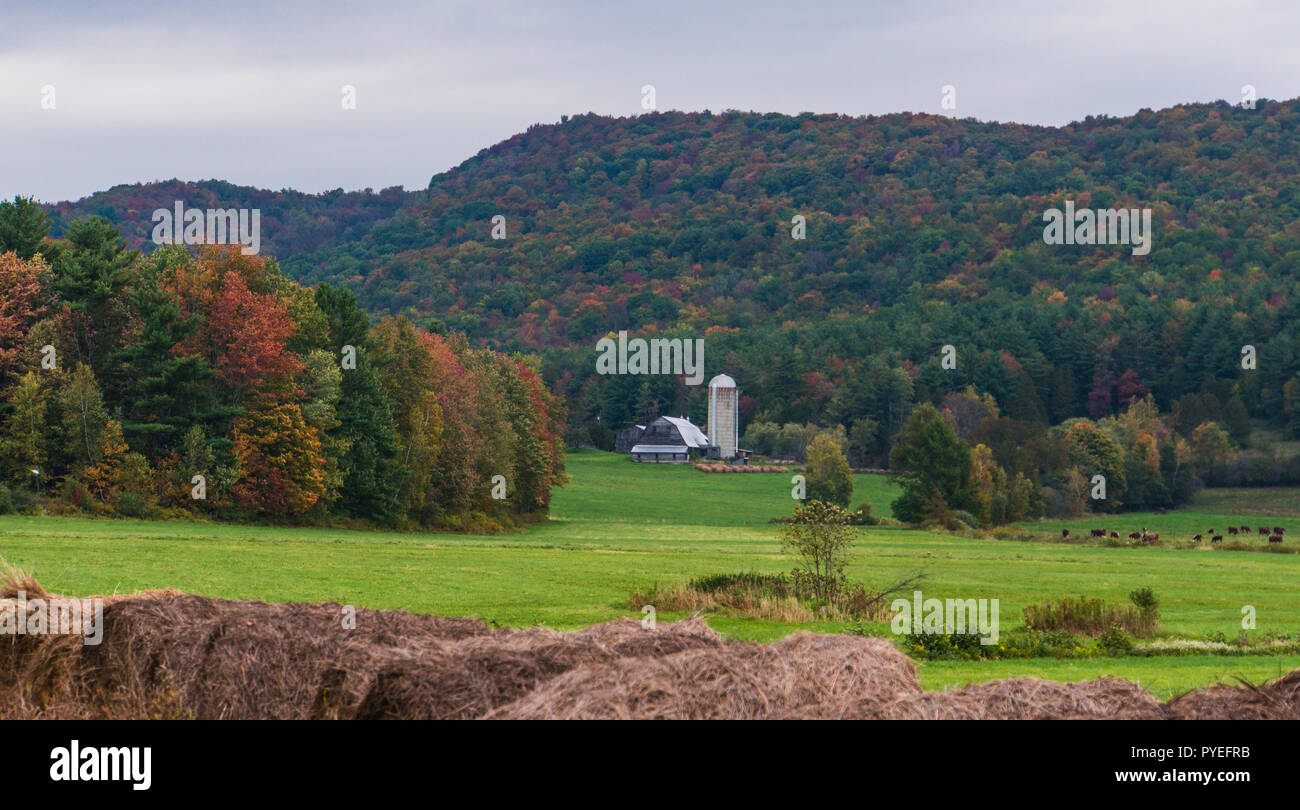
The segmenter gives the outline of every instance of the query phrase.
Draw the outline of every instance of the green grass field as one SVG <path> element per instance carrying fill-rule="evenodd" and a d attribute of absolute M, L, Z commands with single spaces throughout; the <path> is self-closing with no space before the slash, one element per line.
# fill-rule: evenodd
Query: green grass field
<path fill-rule="evenodd" d="M 34 572 L 47 589 L 68 594 L 117 593 L 164 587 L 213 596 L 278 601 L 319 601 L 482 618 L 514 627 L 540 623 L 563 630 L 637 613 L 627 603 L 633 592 L 703 574 L 746 571 L 787 572 L 794 561 L 781 552 L 770 518 L 791 512 L 790 476 L 775 474 L 704 474 L 687 466 L 634 464 L 619 455 L 586 452 L 569 456 L 570 485 L 555 493 L 551 521 L 514 535 L 480 536 L 290 529 L 195 523 L 0 516 L 0 553 L 9 563 Z M 1132 589 L 1150 584 L 1161 598 L 1161 624 L 1174 634 L 1239 633 L 1242 606 L 1257 610 L 1259 630 L 1300 631 L 1300 601 L 1295 598 L 1300 555 L 1239 553 L 1162 547 L 1130 548 L 976 539 L 890 527 L 863 528 L 849 577 L 880 587 L 921 569 L 929 575 L 920 586 L 927 597 L 999 598 L 1003 630 L 1018 625 L 1024 604 L 1080 594 L 1122 602 Z M 1186 657 L 919 663 L 927 689 L 1016 675 L 1075 680 L 1113 674 L 1140 682 L 1164 697 L 1232 675 L 1259 682 L 1300 666 L 1300 656 Z M 1048 539 L 1064 525 L 1084 531 L 1094 525 L 1147 527 L 1164 533 L 1226 526 L 1230 517 L 1246 517 L 1245 507 L 1270 508 L 1280 526 L 1296 514 L 1294 492 L 1205 492 L 1194 509 L 1166 514 L 1023 525 Z M 712 626 L 735 637 L 767 641 L 805 627 L 828 633 L 844 629 L 836 622 L 799 625 L 711 615 Z M 856 476 L 854 502 L 871 501 L 876 515 L 887 515 L 895 492 L 881 476 Z"/>

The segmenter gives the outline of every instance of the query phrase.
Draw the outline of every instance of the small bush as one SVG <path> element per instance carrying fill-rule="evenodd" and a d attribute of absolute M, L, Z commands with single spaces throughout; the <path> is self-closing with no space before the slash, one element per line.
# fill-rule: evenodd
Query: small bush
<path fill-rule="evenodd" d="M 802 569 L 788 574 L 767 574 L 754 572 L 715 574 L 697 577 L 684 584 L 658 585 L 646 591 L 632 594 L 628 603 L 633 609 L 649 603 L 662 611 L 720 610 L 733 614 L 778 621 L 809 622 L 820 620 L 864 619 L 874 621 L 886 618 L 888 613 L 883 595 L 857 583 L 851 583 L 841 578 L 822 582 L 819 590 Z"/>
<path fill-rule="evenodd" d="M 1133 648 L 1133 641 L 1127 632 L 1118 625 L 1113 625 L 1109 629 L 1102 633 L 1098 640 L 1098 647 L 1111 656 L 1117 656 L 1129 653 Z"/>
<path fill-rule="evenodd" d="M 783 574 L 764 574 L 753 572 L 735 574 L 715 574 L 694 578 L 688 583 L 691 589 L 710 594 L 737 589 L 752 589 L 758 591 L 766 591 L 775 596 L 785 596 L 793 594 L 793 586 L 789 578 Z"/>
<path fill-rule="evenodd" d="M 878 525 L 882 522 L 880 518 L 873 517 L 872 512 L 872 506 L 870 502 L 863 501 L 855 512 L 849 513 L 849 523 L 852 525 L 862 525 L 871 526 Z"/>
<path fill-rule="evenodd" d="M 1043 603 L 1025 606 L 1024 621 L 1026 626 L 1039 630 L 1062 630 L 1095 637 L 1118 625 L 1136 637 L 1148 637 L 1153 634 L 1157 624 L 1157 616 L 1154 610 L 1145 610 L 1131 606 L 1120 607 L 1109 605 L 1101 600 L 1080 597 L 1060 599 L 1055 603 Z"/>
<path fill-rule="evenodd" d="M 116 500 L 116 510 L 119 515 L 130 518 L 146 518 L 149 512 L 149 506 L 144 497 L 134 492 L 122 492 Z"/>
<path fill-rule="evenodd" d="M 976 530 L 980 528 L 980 521 L 975 515 L 967 511 L 961 509 L 952 511 L 952 518 L 962 525 L 959 528 L 970 530 Z"/>
<path fill-rule="evenodd" d="M 902 649 L 913 657 L 928 660 L 977 660 L 994 657 L 989 652 L 989 647 L 997 645 L 982 645 L 980 635 L 973 633 L 912 633 L 902 637 Z"/>
<path fill-rule="evenodd" d="M 797 589 L 808 588 L 816 598 L 827 600 L 832 599 L 832 592 L 844 586 L 844 572 L 856 534 L 849 524 L 847 512 L 838 506 L 818 500 L 812 500 L 796 508 L 792 521 L 781 528 L 779 535 L 785 549 L 799 558 L 799 565 L 791 573 Z"/>
<path fill-rule="evenodd" d="M 1134 605 L 1145 612 L 1155 613 L 1158 607 L 1158 600 L 1152 588 L 1148 586 L 1130 592 L 1129 599 Z"/>
<path fill-rule="evenodd" d="M 1074 635 L 1061 631 L 1041 631 L 1019 626 L 1004 634 L 995 644 L 983 644 L 979 633 L 950 634 L 945 633 L 904 635 L 899 646 L 912 657 L 927 660 L 983 660 L 1049 658 L 1085 658 L 1095 656 L 1095 651 Z M 860 622 L 849 628 L 847 632 L 858 635 L 877 635 L 870 628 Z"/>

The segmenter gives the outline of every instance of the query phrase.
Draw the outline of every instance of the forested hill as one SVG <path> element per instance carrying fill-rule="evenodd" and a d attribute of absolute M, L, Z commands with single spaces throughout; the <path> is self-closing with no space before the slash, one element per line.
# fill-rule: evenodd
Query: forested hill
<path fill-rule="evenodd" d="M 102 216 L 117 226 L 131 247 L 151 249 L 152 215 L 157 208 L 172 209 L 176 200 L 195 208 L 244 208 L 260 210 L 263 254 L 285 256 L 322 250 L 360 237 L 378 221 L 392 217 L 399 209 L 425 197 L 423 193 L 408 193 L 398 186 L 375 193 L 370 190 L 349 192 L 338 189 L 314 195 L 291 190 L 272 191 L 215 180 L 187 182 L 174 179 L 161 182 L 119 185 L 74 202 L 63 202 L 46 206 L 51 216 L 51 236 L 62 237 L 70 220 L 90 215 Z"/>
<path fill-rule="evenodd" d="M 594 376 L 595 340 L 615 328 L 706 338 L 706 373 L 728 371 L 743 388 L 742 419 L 849 424 L 870 416 L 890 435 L 913 403 L 974 383 L 1015 418 L 1050 424 L 1075 416 L 1104 416 L 1149 389 L 1163 409 L 1186 395 L 1240 398 L 1254 416 L 1285 422 L 1293 409 L 1284 387 L 1300 370 L 1300 113 L 1295 102 L 1262 101 L 1251 111 L 1219 101 L 1121 117 L 1095 117 L 1058 129 L 904 113 L 883 117 L 672 112 L 617 119 L 586 114 L 524 132 L 433 178 L 428 188 L 358 238 L 324 241 L 316 252 L 277 251 L 285 270 L 305 284 L 329 280 L 355 289 L 373 313 L 405 313 L 498 347 L 543 351 L 548 373 L 571 399 L 571 423 L 623 424 L 651 410 L 700 412 L 703 392 L 665 381 Z M 1042 212 L 1070 200 L 1079 208 L 1151 208 L 1155 236 L 1149 256 L 1132 255 L 1131 246 L 1044 245 Z M 1259 347 L 1258 373 L 1242 374 L 1241 346 Z M 957 347 L 957 370 L 940 368 L 942 345 Z M 791 238 L 791 218 L 806 216 L 807 238 Z M 490 238 L 495 215 L 505 216 L 506 239 Z M 282 245 L 264 219 L 264 243 Z"/>

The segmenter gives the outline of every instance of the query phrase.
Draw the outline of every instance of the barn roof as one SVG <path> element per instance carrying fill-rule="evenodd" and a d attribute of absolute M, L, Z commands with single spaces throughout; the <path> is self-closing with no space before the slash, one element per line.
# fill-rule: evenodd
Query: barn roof
<path fill-rule="evenodd" d="M 708 438 L 695 424 L 685 418 L 661 417 L 675 426 L 688 446 L 694 448 L 706 447 L 710 445 Z"/>
<path fill-rule="evenodd" d="M 647 445 L 639 444 L 634 446 L 630 452 L 634 454 L 643 453 L 673 453 L 684 454 L 688 453 L 689 448 L 682 445 Z"/>

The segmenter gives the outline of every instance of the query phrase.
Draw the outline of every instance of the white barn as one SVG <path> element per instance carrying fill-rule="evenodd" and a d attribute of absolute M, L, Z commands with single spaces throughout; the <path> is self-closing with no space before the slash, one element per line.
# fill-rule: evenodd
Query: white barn
<path fill-rule="evenodd" d="M 631 452 L 634 461 L 647 462 L 683 463 L 688 461 L 692 452 L 699 454 L 707 453 L 710 443 L 707 436 L 687 418 L 678 418 L 663 416 L 650 423 L 641 433 Z"/>

